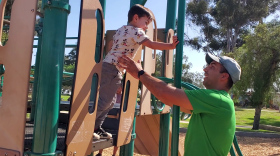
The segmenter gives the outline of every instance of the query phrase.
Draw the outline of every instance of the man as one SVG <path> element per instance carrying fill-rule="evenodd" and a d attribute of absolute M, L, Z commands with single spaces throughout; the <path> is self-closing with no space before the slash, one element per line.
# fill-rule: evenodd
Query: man
<path fill-rule="evenodd" d="M 133 77 L 140 80 L 151 92 L 155 96 L 164 103 L 170 106 L 176 105 L 181 107 L 182 109 L 191 110 L 192 114 L 185 140 L 185 156 L 226 156 L 228 153 L 233 140 L 233 138 L 235 131 L 235 113 L 234 104 L 228 93 L 234 83 L 240 80 L 241 69 L 237 62 L 231 58 L 225 56 L 219 57 L 213 55 L 207 52 L 206 57 L 206 61 L 209 65 L 204 69 L 205 75 L 203 83 L 206 89 L 194 90 L 183 90 L 168 85 L 162 81 L 144 72 L 139 61 L 137 63 L 127 57 L 121 58 L 119 60 L 119 66 L 126 69 Z"/>

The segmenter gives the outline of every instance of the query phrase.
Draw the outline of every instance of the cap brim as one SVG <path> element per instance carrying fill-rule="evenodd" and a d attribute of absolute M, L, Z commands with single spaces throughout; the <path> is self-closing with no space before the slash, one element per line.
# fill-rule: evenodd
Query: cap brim
<path fill-rule="evenodd" d="M 205 59 L 207 63 L 208 64 L 209 64 L 213 61 L 215 61 L 219 63 L 220 63 L 220 59 L 219 58 L 215 56 L 210 53 L 207 53 Z"/>

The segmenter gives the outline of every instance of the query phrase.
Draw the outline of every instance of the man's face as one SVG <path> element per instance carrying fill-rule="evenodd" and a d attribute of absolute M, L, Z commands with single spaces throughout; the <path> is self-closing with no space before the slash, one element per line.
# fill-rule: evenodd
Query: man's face
<path fill-rule="evenodd" d="M 205 74 L 204 75 L 205 77 L 204 78 L 203 85 L 208 89 L 215 89 L 215 87 L 219 81 L 222 75 L 222 73 L 220 73 L 220 72 L 222 65 L 219 63 L 215 61 L 212 61 L 204 70 Z"/>

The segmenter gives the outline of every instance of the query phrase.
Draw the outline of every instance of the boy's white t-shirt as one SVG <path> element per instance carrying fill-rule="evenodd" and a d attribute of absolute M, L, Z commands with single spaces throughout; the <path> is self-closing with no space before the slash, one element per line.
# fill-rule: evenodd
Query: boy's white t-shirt
<path fill-rule="evenodd" d="M 149 39 L 149 38 L 145 33 L 143 29 L 132 26 L 129 26 L 125 25 L 118 29 L 113 37 L 113 45 L 111 49 L 108 53 L 103 61 L 114 65 L 117 65 L 118 61 L 117 61 L 119 57 L 121 57 L 124 55 L 126 55 L 131 58 L 134 58 L 137 51 L 140 46 L 145 40 Z M 124 72 L 123 69 L 120 69 L 116 66 L 121 72 Z"/>

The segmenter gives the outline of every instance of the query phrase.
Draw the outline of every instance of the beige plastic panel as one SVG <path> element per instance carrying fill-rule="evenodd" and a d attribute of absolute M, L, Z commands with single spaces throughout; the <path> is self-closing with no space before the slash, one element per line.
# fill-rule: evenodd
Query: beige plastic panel
<path fill-rule="evenodd" d="M 98 73 L 98 89 L 100 84 L 102 64 L 102 58 L 99 63 L 95 62 L 95 50 L 97 30 L 97 20 L 95 16 L 95 12 L 99 9 L 101 13 L 103 19 L 103 14 L 102 8 L 98 0 L 83 0 L 81 18 L 80 38 L 79 43 L 79 49 L 76 76 L 74 89 L 71 108 L 70 112 L 70 116 L 66 143 L 67 145 L 67 156 L 71 156 L 75 154 L 79 156 L 84 156 L 90 154 L 92 149 L 92 141 L 94 129 L 95 120 L 96 116 L 97 104 L 95 106 L 95 111 L 91 114 L 89 114 L 88 109 L 90 97 L 92 80 L 94 73 Z M 103 25 L 103 37 L 104 35 L 104 21 L 102 19 Z M 95 103 L 97 103 L 98 97 L 98 92 Z M 103 53 L 103 45 L 101 49 Z M 101 52 L 101 56 L 104 54 Z"/>
<path fill-rule="evenodd" d="M 173 68 L 173 49 L 171 50 L 166 50 L 165 53 L 165 65 L 164 63 L 165 68 L 165 72 L 164 76 L 168 78 L 172 78 L 173 76 L 172 70 Z M 169 29 L 167 34 L 168 34 L 165 38 L 165 42 L 168 43 L 173 43 L 173 41 L 174 31 L 171 29 Z M 161 112 L 162 114 L 167 113 L 171 112 L 170 111 L 170 106 L 165 105 L 165 107 L 163 111 Z"/>
<path fill-rule="evenodd" d="M 138 87 L 139 80 L 136 79 L 131 76 L 130 74 L 126 73 L 125 85 L 124 88 L 123 97 L 127 96 L 126 95 L 125 91 L 127 84 L 128 81 L 130 81 L 130 88 L 129 92 L 128 103 L 126 112 L 123 112 L 124 103 L 124 99 L 123 98 L 121 108 L 120 115 L 119 127 L 118 131 L 117 146 L 119 147 L 121 146 L 129 143 L 131 139 L 131 133 L 133 128 L 133 124 L 135 109 L 136 101 L 137 97 Z M 136 61 L 141 59 L 141 48 L 139 48 L 134 59 Z"/>
<path fill-rule="evenodd" d="M 151 92 L 145 87 L 147 86 L 142 85 L 140 103 L 140 115 L 148 115 L 152 114 L 151 101 Z M 154 50 L 148 47 L 144 47 L 144 55 L 143 68 L 146 73 L 151 74 L 155 72 L 156 58 L 156 54 L 155 52 L 153 57 L 152 55 L 153 51 Z M 153 40 L 156 41 L 157 36 L 157 32 L 156 21 L 154 20 L 155 29 L 153 29 L 153 23 L 151 22 L 148 27 L 148 30 L 146 34 L 151 38 L 153 37 Z"/>
<path fill-rule="evenodd" d="M 5 74 L 5 79 L 3 88 L 2 105 L 0 108 L 0 148 L 3 148 L 20 152 L 20 155 L 23 155 L 26 112 L 28 93 L 28 88 L 30 72 L 30 68 L 32 53 L 33 42 L 34 34 L 35 18 L 35 14 L 37 6 L 37 0 L 15 0 L 12 7 L 12 11 L 11 18 L 9 34 L 9 40 L 5 46 L 0 46 L 0 64 L 4 64 L 6 69 Z M 5 5 L 7 0 L 2 0 L 0 7 L 0 30 L 2 30 L 4 11 Z"/>
<path fill-rule="evenodd" d="M 148 115 L 144 116 L 137 116 L 136 119 L 136 132 L 137 136 L 135 140 L 134 148 L 134 152 L 144 155 L 158 156 L 159 155 L 158 150 L 159 152 L 159 144 L 160 124 L 160 115 Z M 169 155 L 171 155 L 171 144 L 172 130 L 171 132 L 172 126 L 170 122 L 169 135 Z M 178 156 L 183 156 L 184 152 L 184 150 L 183 145 L 179 145 L 178 154 Z"/>

